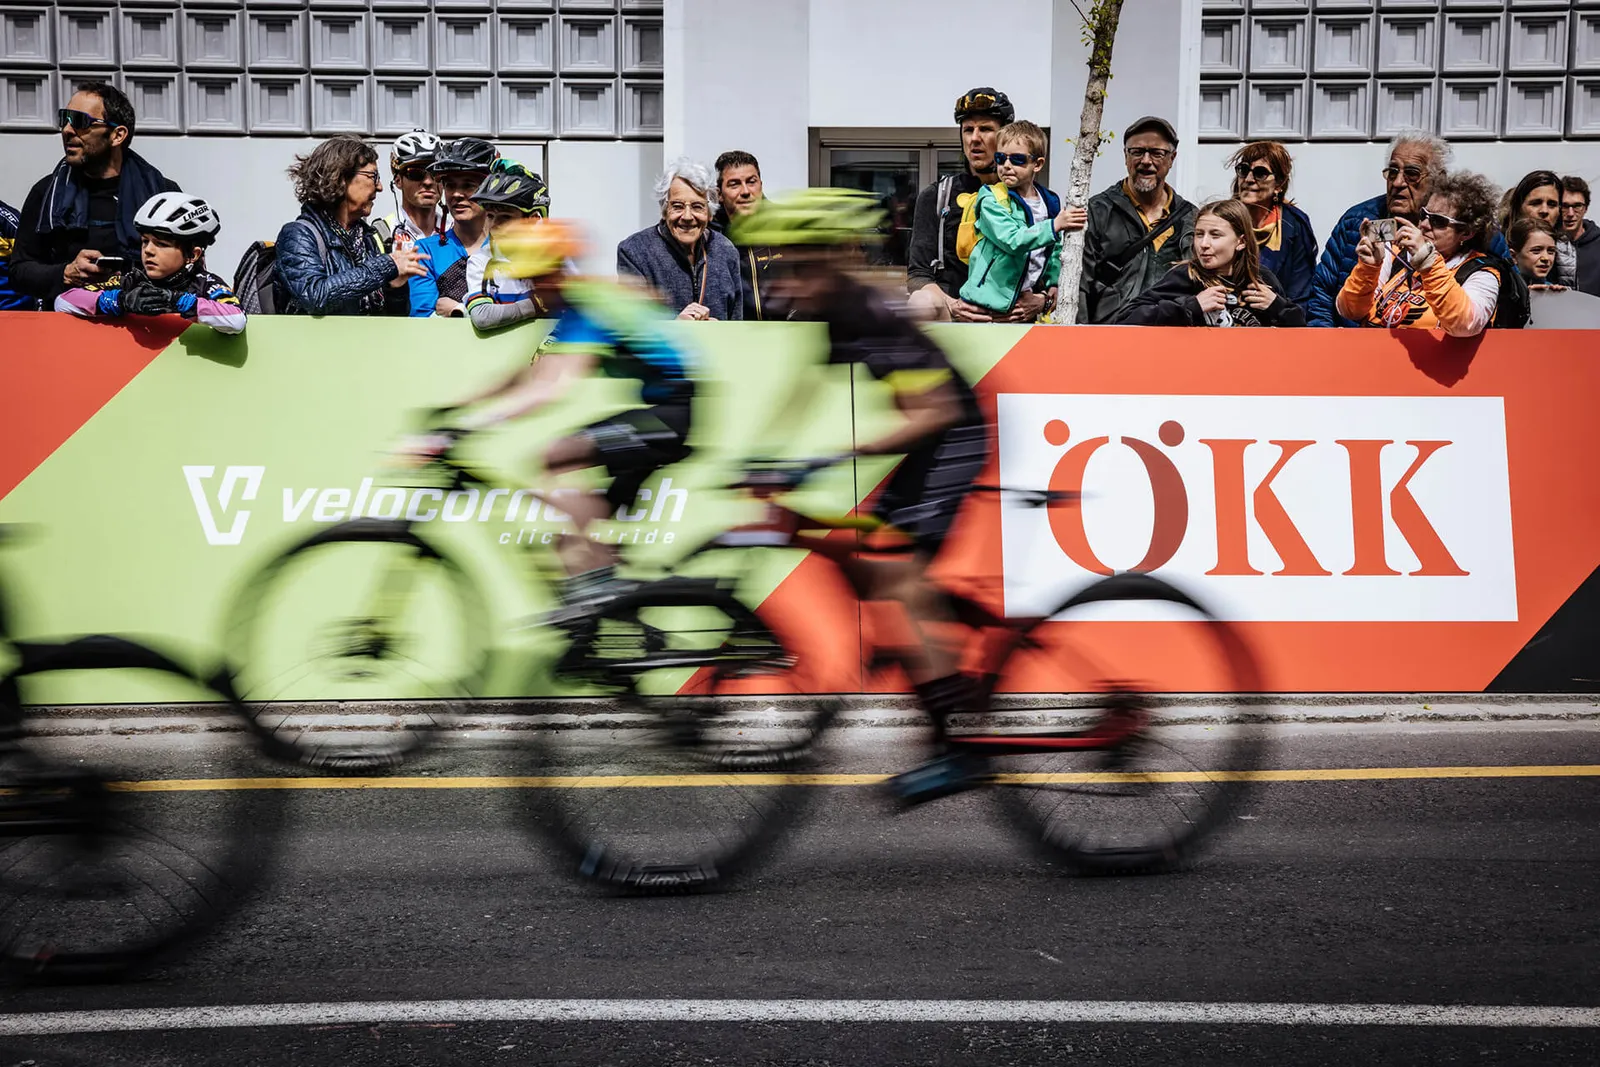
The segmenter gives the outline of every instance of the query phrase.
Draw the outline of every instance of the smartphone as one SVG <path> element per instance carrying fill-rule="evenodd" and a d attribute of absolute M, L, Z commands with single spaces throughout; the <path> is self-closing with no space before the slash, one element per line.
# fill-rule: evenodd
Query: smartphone
<path fill-rule="evenodd" d="M 126 257 L 116 256 L 102 256 L 95 262 L 103 275 L 108 276 L 120 273 L 129 269 L 130 262 Z"/>

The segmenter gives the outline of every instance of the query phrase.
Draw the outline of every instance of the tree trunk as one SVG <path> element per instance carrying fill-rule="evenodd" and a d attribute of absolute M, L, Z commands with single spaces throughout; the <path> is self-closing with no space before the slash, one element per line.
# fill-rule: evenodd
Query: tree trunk
<path fill-rule="evenodd" d="M 1088 80 L 1065 201 L 1072 206 L 1082 207 L 1087 203 L 1093 164 L 1101 144 L 1100 130 L 1107 87 L 1111 72 L 1113 48 L 1124 0 L 1097 0 L 1089 14 L 1085 32 L 1091 43 Z M 1083 262 L 1085 231 L 1079 230 L 1061 234 L 1061 266 L 1057 300 L 1049 320 L 1055 324 L 1073 324 L 1077 318 Z"/>

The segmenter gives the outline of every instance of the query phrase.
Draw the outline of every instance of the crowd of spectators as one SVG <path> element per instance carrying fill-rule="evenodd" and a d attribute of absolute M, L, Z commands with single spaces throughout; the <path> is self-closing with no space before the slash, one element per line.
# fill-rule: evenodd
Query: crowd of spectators
<path fill-rule="evenodd" d="M 1535 169 L 1503 193 L 1481 175 L 1453 168 L 1450 145 L 1425 133 L 1402 134 L 1389 145 L 1381 192 L 1350 207 L 1319 244 L 1312 219 L 1290 197 L 1294 162 L 1288 146 L 1271 140 L 1246 143 L 1229 160 L 1231 195 L 1196 208 L 1168 182 L 1180 148 L 1176 128 L 1158 115 L 1141 118 L 1120 133 L 1125 175 L 1075 208 L 1043 185 L 1049 140 L 1038 125 L 1018 118 L 1005 92 L 981 86 L 961 95 L 953 109 L 966 166 L 918 192 L 905 245 L 907 307 L 928 321 L 1039 322 L 1057 304 L 1062 234 L 1084 231 L 1077 322 L 1107 324 L 1426 327 L 1461 336 L 1528 321 L 1529 289 L 1573 289 L 1600 296 L 1600 226 L 1587 218 L 1591 187 L 1580 177 Z M 516 220 L 549 216 L 551 199 L 545 181 L 479 137 L 442 141 L 420 129 L 395 139 L 387 164 L 393 212 L 374 218 L 386 180 L 378 151 L 356 136 L 325 139 L 287 168 L 301 214 L 245 253 L 232 287 L 205 267 L 222 222 L 205 200 L 187 193 L 132 149 L 138 119 L 126 96 L 106 82 L 83 84 L 58 114 L 64 157 L 28 193 L 19 212 L 0 202 L 0 310 L 50 308 L 85 317 L 179 314 L 227 333 L 244 329 L 246 313 L 466 317 L 482 331 L 540 316 L 539 293 L 499 268 L 495 233 Z M 773 249 L 737 247 L 724 235 L 735 217 L 759 210 L 764 198 L 760 163 L 746 151 L 728 151 L 710 167 L 686 158 L 669 163 L 654 188 L 661 219 L 617 245 L 616 272 L 639 279 L 683 320 L 782 319 L 767 290 L 781 255 Z"/>

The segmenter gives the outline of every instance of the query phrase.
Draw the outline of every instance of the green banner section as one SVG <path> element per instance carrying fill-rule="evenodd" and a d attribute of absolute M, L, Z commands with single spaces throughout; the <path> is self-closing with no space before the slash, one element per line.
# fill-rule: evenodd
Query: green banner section
<path fill-rule="evenodd" d="M 395 442 L 418 426 L 419 412 L 443 406 L 490 386 L 527 362 L 547 327 L 538 323 L 478 336 L 460 321 L 258 318 L 236 339 L 190 328 L 0 502 L 0 521 L 29 527 L 0 557 L 20 637 L 115 632 L 144 637 L 204 664 L 219 659 L 231 638 L 227 626 L 252 578 L 292 545 L 353 515 L 415 518 L 417 532 L 462 562 L 465 585 L 481 598 L 492 661 L 485 696 L 550 695 L 549 643 L 525 623 L 553 605 L 544 577 L 563 515 L 519 489 L 553 486 L 538 462 L 546 442 L 638 402 L 634 385 L 601 379 L 582 381 L 558 406 L 471 439 L 462 454 L 495 474 L 494 490 L 450 492 L 386 462 Z M 667 326 L 701 367 L 692 457 L 648 483 L 637 501 L 593 532 L 625 547 L 630 566 L 643 575 L 657 572 L 716 532 L 760 514 L 759 505 L 723 489 L 747 457 L 824 455 L 893 424 L 888 390 L 845 367 L 826 367 L 825 327 L 814 324 L 673 324 Z M 332 638 L 317 621 L 381 593 L 388 567 L 377 556 L 347 548 L 298 560 L 266 626 L 277 664 L 256 680 L 282 690 L 257 696 L 292 699 L 426 695 L 405 683 L 359 678 L 351 689 L 292 672 Z M 189 699 L 141 678 L 59 678 L 32 699 L 69 703 Z M 843 514 L 873 488 L 893 463 L 885 460 L 826 471 L 798 497 L 808 509 Z M 418 677 L 461 654 L 447 588 L 419 594 Z M 1023 327 L 938 331 L 964 372 L 979 378 L 1021 337 Z M 770 565 L 747 578 L 746 594 L 758 600 L 782 582 L 788 568 Z M 794 410 L 811 376 L 821 377 L 810 410 Z M 598 484 L 593 471 L 568 487 Z"/>

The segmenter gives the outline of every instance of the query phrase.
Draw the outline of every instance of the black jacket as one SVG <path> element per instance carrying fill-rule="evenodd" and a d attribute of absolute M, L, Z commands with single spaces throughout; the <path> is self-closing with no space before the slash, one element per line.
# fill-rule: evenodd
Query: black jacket
<path fill-rule="evenodd" d="M 968 171 L 955 176 L 950 198 L 942 220 L 938 210 L 938 180 L 920 191 L 915 202 L 907 263 L 907 290 L 913 293 L 929 284 L 936 284 L 948 296 L 956 299 L 968 276 L 968 266 L 957 256 L 956 245 L 962 211 L 955 198 L 964 193 L 976 194 L 983 186 L 982 180 Z M 939 232 L 942 225 L 944 232 L 944 256 L 941 264 L 935 265 L 939 258 Z"/>
<path fill-rule="evenodd" d="M 11 284 L 17 291 L 43 299 L 45 308 L 53 307 L 55 298 L 68 289 L 62 277 L 64 269 L 87 245 L 89 230 L 87 225 L 56 225 L 44 216 L 45 201 L 57 176 L 55 168 L 32 187 L 23 205 L 18 234 L 10 261 Z M 120 255 L 135 263 L 140 259 L 140 246 L 131 221 L 144 200 L 158 192 L 179 190 L 179 186 L 131 150 L 127 150 L 119 177 L 119 247 L 96 249 L 106 255 Z"/>
<path fill-rule="evenodd" d="M 772 265 L 780 257 L 769 247 L 755 246 L 743 247 L 735 246 L 739 251 L 742 289 L 743 321 L 753 321 L 786 317 L 774 313 L 767 307 L 766 276 Z M 719 208 L 712 222 L 712 228 L 726 237 L 731 219 L 725 208 Z"/>
<path fill-rule="evenodd" d="M 406 316 L 410 310 L 409 285 L 394 287 L 388 283 L 398 276 L 398 268 L 390 256 L 380 253 L 381 239 L 364 220 L 355 220 L 352 224 L 366 234 L 371 253 L 356 263 L 330 227 L 323 213 L 303 204 L 300 217 L 280 228 L 276 244 L 275 271 L 279 282 L 288 295 L 287 313 L 318 315 L 373 315 Z M 362 298 L 377 292 L 383 298 L 368 311 L 362 311 Z"/>
<path fill-rule="evenodd" d="M 1576 287 L 1579 291 L 1600 297 L 1600 227 L 1595 221 L 1586 219 L 1580 233 L 1574 242 L 1577 250 L 1578 262 L 1578 281 Z"/>
<path fill-rule="evenodd" d="M 1115 321 L 1121 307 L 1158 282 L 1175 264 L 1191 257 L 1196 207 L 1173 191 L 1170 213 L 1175 219 L 1171 233 L 1161 239 L 1159 248 L 1147 245 L 1129 259 L 1128 253 L 1148 232 L 1140 213 L 1124 191 L 1124 181 L 1120 181 L 1089 200 L 1078 317 L 1079 323 L 1109 323 Z"/>
<path fill-rule="evenodd" d="M 1266 309 L 1258 311 L 1242 303 L 1226 309 L 1231 322 L 1211 322 L 1200 308 L 1196 298 L 1203 286 L 1190 275 L 1187 264 L 1171 269 L 1153 286 L 1122 307 L 1115 320 L 1117 324 L 1184 326 L 1224 325 L 1297 327 L 1306 325 L 1306 315 L 1300 307 L 1287 298 L 1282 283 L 1274 274 L 1264 269 L 1260 272 L 1262 281 L 1278 295 Z"/>

